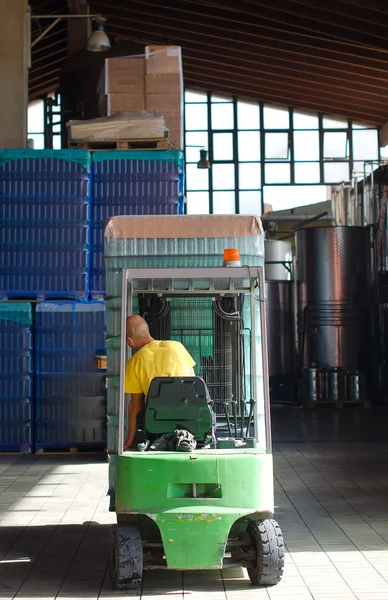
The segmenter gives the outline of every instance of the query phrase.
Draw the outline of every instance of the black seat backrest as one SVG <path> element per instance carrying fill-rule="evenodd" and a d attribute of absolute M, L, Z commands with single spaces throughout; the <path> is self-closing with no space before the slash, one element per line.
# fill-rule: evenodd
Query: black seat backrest
<path fill-rule="evenodd" d="M 145 419 L 145 429 L 152 434 L 162 435 L 166 433 L 171 433 L 176 429 L 186 429 L 194 435 L 197 441 L 203 441 L 207 433 L 213 431 L 214 421 L 214 414 L 212 410 L 212 401 L 205 383 L 201 378 L 194 376 L 189 377 L 158 377 L 153 379 L 150 386 L 146 402 Z"/>

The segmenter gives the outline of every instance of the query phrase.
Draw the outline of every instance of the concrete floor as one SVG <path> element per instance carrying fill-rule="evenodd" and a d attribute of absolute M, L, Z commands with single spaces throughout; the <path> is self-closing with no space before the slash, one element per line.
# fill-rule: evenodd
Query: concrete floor
<path fill-rule="evenodd" d="M 146 572 L 142 592 L 112 593 L 107 572 L 107 552 L 109 529 L 115 517 L 107 511 L 108 503 L 106 496 L 107 466 L 102 457 L 78 456 L 34 456 L 0 455 L 0 599 L 103 599 L 133 597 L 155 599 L 160 597 L 190 600 L 236 600 L 254 599 L 289 600 L 328 599 L 388 600 L 388 452 L 387 421 L 385 411 L 360 411 L 358 417 L 351 408 L 310 418 L 297 409 L 273 409 L 273 424 L 276 488 L 276 516 L 283 530 L 287 547 L 285 577 L 278 586 L 266 589 L 253 588 L 242 569 L 232 569 L 221 572 Z M 377 441 L 372 441 L 375 432 Z"/>

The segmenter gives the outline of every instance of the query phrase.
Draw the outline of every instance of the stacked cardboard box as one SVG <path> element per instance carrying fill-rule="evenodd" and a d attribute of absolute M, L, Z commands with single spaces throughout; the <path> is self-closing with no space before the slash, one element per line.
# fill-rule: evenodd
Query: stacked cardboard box
<path fill-rule="evenodd" d="M 170 47 L 146 47 L 146 69 L 145 84 L 146 110 L 151 112 L 158 110 L 164 115 L 166 125 L 170 131 L 170 138 L 178 149 L 183 149 L 183 77 L 181 51 L 180 47 L 168 46 Z"/>
<path fill-rule="evenodd" d="M 166 125 L 170 132 L 169 136 L 178 150 L 183 148 L 183 80 L 181 51 L 180 47 L 169 46 L 163 47 L 146 47 L 145 56 L 129 57 L 116 57 L 106 59 L 105 74 L 108 116 L 120 112 L 137 112 L 143 110 L 150 112 L 160 111 L 164 117 Z"/>
<path fill-rule="evenodd" d="M 117 57 L 106 59 L 105 64 L 105 86 L 107 97 L 107 112 L 108 116 L 120 112 L 137 112 L 145 109 L 145 62 L 144 57 Z"/>

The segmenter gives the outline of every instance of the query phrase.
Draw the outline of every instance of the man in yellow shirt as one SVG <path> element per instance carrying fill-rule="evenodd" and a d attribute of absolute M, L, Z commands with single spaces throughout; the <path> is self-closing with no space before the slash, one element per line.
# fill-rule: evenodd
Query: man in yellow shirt
<path fill-rule="evenodd" d="M 155 340 L 151 337 L 147 323 L 142 317 L 135 315 L 127 318 L 126 325 L 126 334 L 127 344 L 136 352 L 127 363 L 125 375 L 125 393 L 132 395 L 128 407 L 128 430 L 127 439 L 124 445 L 124 449 L 130 448 L 134 442 L 137 430 L 137 417 L 143 410 L 143 394 L 146 398 L 152 380 L 156 377 L 193 376 L 195 362 L 181 343 L 174 341 L 161 341 Z"/>

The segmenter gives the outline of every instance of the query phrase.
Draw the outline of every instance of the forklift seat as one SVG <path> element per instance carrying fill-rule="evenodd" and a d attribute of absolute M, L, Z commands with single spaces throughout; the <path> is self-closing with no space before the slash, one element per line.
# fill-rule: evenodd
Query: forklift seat
<path fill-rule="evenodd" d="M 193 434 L 197 442 L 203 442 L 209 432 L 213 432 L 215 425 L 215 415 L 212 409 L 212 401 L 205 383 L 200 377 L 192 376 L 190 377 L 157 377 L 152 380 L 146 401 L 145 418 L 145 430 L 151 434 L 160 436 L 164 434 L 171 433 L 176 429 L 185 429 Z"/>

